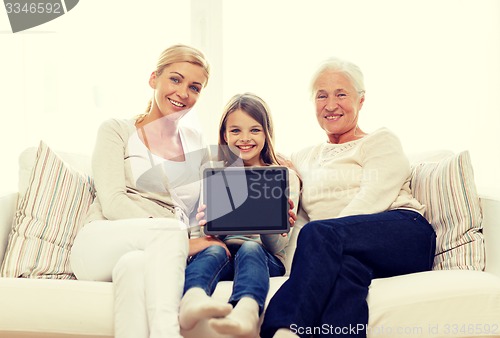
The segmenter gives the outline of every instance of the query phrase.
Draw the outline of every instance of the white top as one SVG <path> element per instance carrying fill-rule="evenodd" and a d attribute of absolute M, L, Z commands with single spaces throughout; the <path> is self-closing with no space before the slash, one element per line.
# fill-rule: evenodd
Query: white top
<path fill-rule="evenodd" d="M 323 143 L 319 145 L 306 148 L 292 155 L 291 160 L 301 176 L 303 183 L 303 189 L 301 197 L 301 205 L 311 220 L 326 219 L 361 214 L 370 214 L 398 208 L 411 209 L 423 214 L 424 208 L 410 193 L 410 164 L 402 149 L 399 139 L 387 129 L 382 128 L 358 140 L 340 144 Z"/>
<path fill-rule="evenodd" d="M 189 142 L 187 142 L 184 129 L 180 128 L 179 132 L 182 144 L 185 151 L 185 161 L 171 161 L 150 152 L 149 150 L 139 137 L 138 133 L 134 133 L 131 137 L 128 144 L 130 153 L 139 154 L 142 156 L 132 157 L 130 162 L 132 172 L 137 182 L 142 177 L 150 177 L 152 181 L 148 182 L 148 186 L 164 193 L 169 189 L 171 196 L 175 192 L 176 197 L 174 201 L 180 200 L 185 208 L 184 212 L 189 216 L 193 211 L 199 198 L 201 185 L 200 168 L 200 160 L 198 155 L 195 160 L 189 150 L 193 151 L 193 149 L 189 149 Z M 168 179 L 168 187 L 164 183 L 160 175 L 155 175 L 148 176 L 148 171 L 156 166 L 160 166 Z M 149 158 L 149 162 L 143 160 Z M 194 149 L 195 153 L 198 150 Z"/>

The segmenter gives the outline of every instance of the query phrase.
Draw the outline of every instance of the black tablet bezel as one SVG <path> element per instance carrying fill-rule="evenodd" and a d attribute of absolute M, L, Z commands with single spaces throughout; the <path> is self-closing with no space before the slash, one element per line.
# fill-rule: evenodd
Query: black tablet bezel
<path fill-rule="evenodd" d="M 290 227 L 288 214 L 289 206 L 288 200 L 289 194 L 288 169 L 282 166 L 271 166 L 267 167 L 240 167 L 218 168 L 206 168 L 203 173 L 203 202 L 207 207 L 205 211 L 207 222 L 204 230 L 205 234 L 212 235 L 232 235 L 286 233 L 290 231 Z M 265 187 L 265 183 L 269 184 L 270 180 L 274 180 L 273 184 L 281 190 L 281 195 L 275 198 L 269 199 L 268 203 L 273 203 L 273 209 L 282 216 L 276 216 L 280 221 L 271 220 L 272 215 L 268 215 L 269 223 L 255 225 L 255 217 L 259 217 L 259 210 L 241 216 L 238 220 L 238 224 L 221 226 L 220 222 L 225 220 L 223 217 L 213 219 L 210 196 L 207 190 L 211 189 L 209 185 L 214 184 L 214 180 L 210 180 L 207 178 L 215 174 L 234 175 L 244 175 L 245 179 L 250 175 L 253 178 L 252 183 L 259 182 L 258 187 Z M 245 205 L 246 211 L 253 206 Z M 248 203 L 253 199 L 246 199 L 244 203 Z M 238 208 L 236 208 L 232 213 L 238 212 Z M 233 214 L 231 217 L 239 216 Z M 256 189 L 253 185 L 251 189 Z M 249 183 L 247 180 L 247 187 Z"/>

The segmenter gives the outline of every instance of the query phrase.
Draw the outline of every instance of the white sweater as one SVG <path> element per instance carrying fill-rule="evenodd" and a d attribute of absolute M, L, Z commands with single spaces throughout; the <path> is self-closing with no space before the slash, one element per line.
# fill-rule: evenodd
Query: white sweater
<path fill-rule="evenodd" d="M 291 160 L 301 176 L 303 183 L 303 189 L 301 197 L 301 205 L 310 220 L 326 219 L 361 214 L 370 214 L 400 208 L 414 210 L 422 214 L 425 208 L 410 194 L 410 167 L 409 162 L 402 149 L 399 139 L 388 129 L 382 128 L 358 140 L 340 144 L 325 143 L 304 149 L 292 155 Z"/>

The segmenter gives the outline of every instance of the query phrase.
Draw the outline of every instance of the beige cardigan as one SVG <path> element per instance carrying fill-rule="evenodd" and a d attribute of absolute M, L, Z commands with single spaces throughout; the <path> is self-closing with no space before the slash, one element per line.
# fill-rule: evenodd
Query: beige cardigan
<path fill-rule="evenodd" d="M 137 132 L 134 124 L 135 120 L 129 119 L 111 119 L 103 123 L 99 129 L 92 159 L 92 168 L 96 190 L 96 197 L 88 212 L 84 222 L 106 219 L 111 220 L 133 218 L 166 217 L 175 217 L 173 197 L 169 194 L 168 181 L 164 174 L 162 182 L 166 189 L 162 192 L 142 188 L 137 186 L 137 178 L 134 177 L 131 165 L 132 158 L 136 161 L 146 161 L 145 165 L 150 163 L 147 152 L 139 153 L 135 150 L 130 148 L 129 143 L 130 138 Z M 195 130 L 185 127 L 179 127 L 185 153 L 189 153 L 190 165 L 196 166 L 198 170 L 209 158 L 200 133 Z M 152 175 L 161 174 L 159 168 L 153 167 Z"/>

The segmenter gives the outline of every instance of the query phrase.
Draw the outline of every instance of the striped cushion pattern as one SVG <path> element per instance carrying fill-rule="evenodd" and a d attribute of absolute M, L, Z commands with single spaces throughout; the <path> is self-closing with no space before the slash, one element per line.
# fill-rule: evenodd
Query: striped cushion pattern
<path fill-rule="evenodd" d="M 77 232 L 81 225 L 82 219 L 95 196 L 95 192 L 91 178 L 74 170 L 68 165 L 42 141 L 38 149 L 35 162 L 26 193 L 18 202 L 17 209 L 9 239 L 8 245 L 0 273 L 2 277 L 46 278 L 50 279 L 74 279 L 69 262 L 69 254 Z"/>
<path fill-rule="evenodd" d="M 412 193 L 420 202 L 426 206 L 425 217 L 433 226 L 437 234 L 436 253 L 433 269 L 438 270 L 457 269 L 484 270 L 485 264 L 485 249 L 481 223 L 482 217 L 480 201 L 475 184 L 473 170 L 469 152 L 465 151 L 450 156 L 437 162 L 426 162 L 413 166 L 411 183 Z"/>

